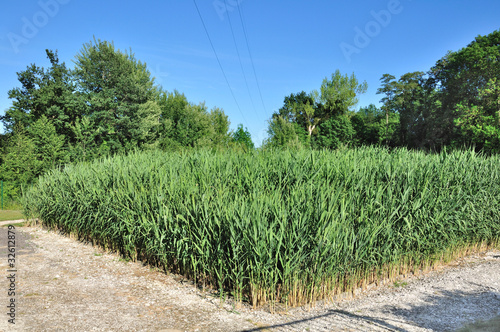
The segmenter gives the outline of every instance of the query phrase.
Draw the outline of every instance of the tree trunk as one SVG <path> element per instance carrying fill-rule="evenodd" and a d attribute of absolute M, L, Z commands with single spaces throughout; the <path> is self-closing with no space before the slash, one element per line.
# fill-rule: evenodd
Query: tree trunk
<path fill-rule="evenodd" d="M 312 133 L 315 128 L 316 125 L 309 125 L 308 128 L 308 132 L 309 136 L 312 136 Z"/>
<path fill-rule="evenodd" d="M 386 129 L 385 136 L 386 142 L 386 146 L 388 146 L 388 136 L 387 138 L 388 130 L 388 126 L 389 114 L 388 116 L 389 111 L 387 109 L 386 114 Z"/>

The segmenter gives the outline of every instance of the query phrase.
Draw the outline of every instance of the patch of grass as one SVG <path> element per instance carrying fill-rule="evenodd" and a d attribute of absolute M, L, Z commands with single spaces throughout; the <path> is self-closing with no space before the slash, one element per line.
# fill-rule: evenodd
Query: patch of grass
<path fill-rule="evenodd" d="M 395 281 L 394 283 L 394 287 L 398 288 L 401 287 L 407 286 L 407 282 L 399 281 Z"/>
<path fill-rule="evenodd" d="M 11 225 L 17 227 L 23 227 L 27 226 L 28 222 L 19 222 L 21 223 L 7 224 L 0 226 L 1 227 L 7 227 Z"/>
<path fill-rule="evenodd" d="M 0 221 L 13 220 L 24 219 L 25 217 L 22 212 L 21 210 L 0 210 Z"/>

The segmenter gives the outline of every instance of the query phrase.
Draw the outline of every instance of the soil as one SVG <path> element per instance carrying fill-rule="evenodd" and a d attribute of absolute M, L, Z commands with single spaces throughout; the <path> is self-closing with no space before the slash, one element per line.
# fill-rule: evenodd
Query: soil
<path fill-rule="evenodd" d="M 40 227 L 16 227 L 16 264 L 15 297 L 16 309 L 15 324 L 8 323 L 7 307 L 11 298 L 7 293 L 9 287 L 7 259 L 7 227 L 0 227 L 0 269 L 4 276 L 0 299 L 0 331 L 249 331 L 500 331 L 500 251 L 490 250 L 461 259 L 421 276 L 415 276 L 357 293 L 355 298 L 331 303 L 317 303 L 314 308 L 302 307 L 271 314 L 268 307 L 254 310 L 248 305 L 235 309 L 230 298 L 223 302 L 211 294 L 200 290 L 179 276 L 162 272 L 136 262 L 127 262 L 118 255 Z"/>

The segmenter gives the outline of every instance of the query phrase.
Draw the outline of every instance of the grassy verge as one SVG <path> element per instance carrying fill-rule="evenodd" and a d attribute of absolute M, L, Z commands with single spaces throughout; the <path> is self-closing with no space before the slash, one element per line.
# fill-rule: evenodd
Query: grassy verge
<path fill-rule="evenodd" d="M 23 219 L 25 218 L 24 215 L 21 210 L 0 210 L 0 221 L 13 220 Z"/>

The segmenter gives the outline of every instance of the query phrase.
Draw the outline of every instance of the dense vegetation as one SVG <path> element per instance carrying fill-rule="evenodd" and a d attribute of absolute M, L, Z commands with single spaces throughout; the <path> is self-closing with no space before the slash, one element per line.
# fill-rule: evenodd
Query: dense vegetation
<path fill-rule="evenodd" d="M 229 121 L 223 110 L 189 102 L 182 93 L 165 91 L 156 85 L 145 64 L 132 55 L 115 49 L 112 43 L 96 40 L 84 45 L 71 69 L 60 63 L 56 52 L 45 50 L 51 66 L 47 69 L 33 65 L 18 74 L 20 85 L 8 92 L 13 104 L 1 118 L 7 133 L 0 136 L 0 179 L 10 200 L 21 197 L 21 184 L 30 185 L 22 200 L 28 215 L 40 218 L 43 222 L 123 253 L 183 274 L 202 285 L 217 288 L 221 295 L 230 291 L 238 301 L 247 299 L 255 305 L 280 301 L 292 306 L 328 297 L 382 277 L 427 267 L 437 260 L 451 257 L 477 245 L 498 245 L 500 233 L 500 169 L 500 30 L 478 37 L 464 49 L 449 53 L 427 72 L 406 73 L 398 79 L 388 73 L 381 77 L 381 110 L 372 105 L 355 110 L 359 95 L 367 90 L 366 83 L 338 71 L 324 79 L 318 91 L 293 93 L 285 98 L 283 106 L 269 119 L 269 137 L 262 147 L 256 150 L 247 129 L 240 125 L 231 133 Z"/>
<path fill-rule="evenodd" d="M 32 64 L 24 71 L 17 73 L 21 86 L 8 91 L 13 104 L 0 119 L 8 132 L 0 137 L 0 180 L 6 181 L 6 193 L 9 198 L 20 197 L 20 185 L 32 182 L 36 177 L 57 166 L 71 162 L 88 161 L 102 156 L 125 154 L 134 149 L 174 151 L 179 149 L 206 148 L 220 149 L 225 148 L 248 149 L 253 147 L 248 131 L 241 126 L 233 133 L 229 130 L 230 122 L 224 111 L 216 107 L 208 111 L 203 102 L 197 105 L 189 102 L 185 96 L 177 91 L 169 92 L 154 84 L 154 79 L 145 65 L 136 59 L 132 53 L 125 53 L 114 48 L 113 44 L 105 41 L 96 40 L 86 44 L 75 58 L 75 69 L 70 69 L 60 62 L 55 51 L 45 50 L 51 66 L 47 69 Z"/>
<path fill-rule="evenodd" d="M 486 36 L 479 36 L 465 48 L 455 52 L 450 52 L 441 59 L 426 73 L 420 71 L 403 74 L 399 79 L 389 74 L 384 74 L 381 79 L 381 87 L 377 90 L 381 95 L 383 106 L 379 109 L 373 105 L 362 107 L 356 112 L 353 108 L 356 103 L 356 96 L 366 90 L 365 83 L 358 83 L 355 76 L 342 75 L 338 71 L 329 79 L 324 80 L 319 91 L 293 93 L 285 98 L 283 107 L 273 115 L 269 125 L 269 146 L 303 146 L 315 148 L 336 148 L 343 144 L 354 146 L 380 144 L 393 147 L 405 147 L 430 151 L 439 151 L 445 147 L 461 148 L 465 147 L 488 153 L 500 153 L 500 29 Z"/>
<path fill-rule="evenodd" d="M 89 161 L 99 157 L 127 153 L 133 149 L 173 151 L 197 148 L 250 150 L 254 148 L 248 131 L 242 127 L 232 134 L 229 129 L 230 122 L 224 111 L 216 107 L 209 111 L 203 103 L 193 104 L 179 91 L 168 92 L 156 85 L 146 65 L 135 58 L 132 52 L 123 52 L 114 48 L 112 43 L 95 40 L 83 46 L 74 59 L 75 66 L 71 69 L 60 63 L 56 52 L 45 50 L 51 66 L 47 69 L 32 64 L 18 74 L 20 86 L 8 91 L 13 104 L 0 118 L 6 129 L 6 135 L 0 135 L 0 180 L 9 181 L 11 188 L 18 188 L 20 183 L 28 183 L 54 166 L 77 161 Z M 404 74 L 398 79 L 388 73 L 381 77 L 381 110 L 372 104 L 355 110 L 359 95 L 367 90 L 366 82 L 359 82 L 355 75 L 344 75 L 338 71 L 324 79 L 318 91 L 293 93 L 285 97 L 283 107 L 271 116 L 268 129 L 269 137 L 262 148 L 293 148 L 334 149 L 343 146 L 381 145 L 433 151 L 439 151 L 445 147 L 470 148 L 487 153 L 500 152 L 500 29 L 486 36 L 479 36 L 465 48 L 445 55 L 427 73 L 415 72 Z"/>
<path fill-rule="evenodd" d="M 202 285 L 214 287 L 222 295 L 229 290 L 238 301 L 247 300 L 256 305 L 280 301 L 292 306 L 332 296 L 377 279 L 427 267 L 436 261 L 452 257 L 474 246 L 499 244 L 500 235 L 500 157 L 481 157 L 472 151 L 433 154 L 369 147 L 332 151 L 282 151 L 165 153 L 157 151 L 119 156 L 68 166 L 41 177 L 25 197 L 25 207 L 29 215 L 41 218 L 46 225 L 58 228 L 122 253 L 134 259 L 138 258 L 183 274 Z"/>

